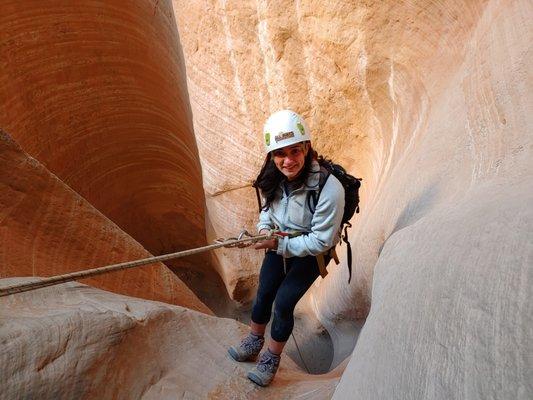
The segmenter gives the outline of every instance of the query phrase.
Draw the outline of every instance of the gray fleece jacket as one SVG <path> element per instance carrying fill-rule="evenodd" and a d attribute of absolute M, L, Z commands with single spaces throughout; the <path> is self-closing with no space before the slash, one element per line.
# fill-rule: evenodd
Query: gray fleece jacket
<path fill-rule="evenodd" d="M 313 214 L 310 209 L 307 202 L 307 198 L 312 195 L 312 191 L 319 191 L 320 169 L 318 162 L 314 161 L 305 185 L 287 194 L 281 184 L 275 199 L 269 209 L 261 211 L 257 227 L 258 231 L 265 229 L 279 229 L 284 232 L 303 232 L 304 234 L 296 237 L 279 239 L 277 253 L 287 258 L 292 257 L 301 257 L 309 255 L 317 255 L 327 250 L 336 244 L 339 240 L 340 226 L 344 210 L 344 189 L 338 179 L 330 174 L 323 188 Z"/>

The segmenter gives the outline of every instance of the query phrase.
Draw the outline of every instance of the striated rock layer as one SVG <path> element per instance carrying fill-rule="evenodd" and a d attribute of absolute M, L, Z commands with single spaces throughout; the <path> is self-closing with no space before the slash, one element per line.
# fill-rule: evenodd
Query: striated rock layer
<path fill-rule="evenodd" d="M 192 128 L 181 48 L 170 1 L 135 0 L 127 3 L 106 0 L 77 3 L 67 1 L 35 0 L 28 1 L 2 0 L 0 19 L 0 126 L 12 136 L 28 154 L 37 159 L 48 169 L 152 253 L 159 254 L 205 245 L 204 198 L 199 160 Z M 186 279 L 195 286 L 203 287 L 202 278 L 206 273 L 213 282 L 213 274 L 209 275 L 209 257 L 202 255 L 170 263 Z"/>
<path fill-rule="evenodd" d="M 421 121 L 422 130 L 407 131 L 408 138 L 392 157 L 390 172 L 381 186 L 364 226 L 373 240 L 381 233 L 387 240 L 376 250 L 377 260 L 374 268 L 371 310 L 352 357 L 334 398 L 349 398 L 354 390 L 369 399 L 388 398 L 474 399 L 493 398 L 529 399 L 533 396 L 533 361 L 529 355 L 533 346 L 533 290 L 533 212 L 532 103 L 533 83 L 529 72 L 532 61 L 531 1 L 489 1 L 479 8 L 479 17 L 471 34 L 463 39 L 464 47 L 447 74 L 441 75 L 429 68 L 423 76 L 428 95 L 427 110 Z M 324 303 L 338 305 L 325 312 L 350 313 L 347 304 L 354 295 L 345 292 L 344 296 Z M 397 108 L 399 123 L 410 110 L 407 105 Z M 433 65 L 446 62 L 446 58 L 431 58 Z M 394 335 L 383 335 L 383 331 L 393 331 Z M 377 385 L 385 377 L 387 385 Z M 404 132 L 400 128 L 397 143 Z"/>
<path fill-rule="evenodd" d="M 339 370 L 317 377 L 306 375 L 287 358 L 283 358 L 275 383 L 267 389 L 260 388 L 246 378 L 246 372 L 253 367 L 253 363 L 236 363 L 226 353 L 226 349 L 247 328 L 233 320 L 217 318 L 179 307 L 116 295 L 75 283 L 20 294 L 16 297 L 0 298 L 0 308 L 7 310 L 0 315 L 0 338 L 2 342 L 0 378 L 2 385 L 1 398 L 78 399 L 174 399 L 178 398 L 201 399 L 260 399 L 264 398 L 281 399 L 293 398 L 322 399 L 330 397 L 340 376 Z M 0 280 L 2 285 L 15 280 Z"/>
<path fill-rule="evenodd" d="M 143 247 L 42 166 L 38 161 L 25 154 L 8 135 L 0 131 L 0 169 L 1 173 L 0 188 L 0 277 L 23 276 L 50 276 L 152 256 Z M 151 265 L 89 278 L 83 280 L 86 284 L 120 293 L 152 300 L 157 300 L 181 305 L 196 310 L 211 314 L 210 310 L 192 293 L 190 289 L 163 264 L 157 263 Z"/>
<path fill-rule="evenodd" d="M 317 280 L 298 310 L 315 333 L 314 317 L 326 326 L 334 346 L 332 366 L 349 356 L 354 345 L 356 320 L 369 316 L 333 397 L 370 399 L 533 398 L 532 332 L 533 198 L 531 39 L 532 4 L 526 0 L 374 1 L 172 1 L 187 63 L 187 79 L 203 174 L 201 178 L 190 121 L 179 43 L 170 1 L 91 2 L 82 6 L 65 2 L 19 2 L 3 0 L 1 16 L 0 122 L 30 156 L 35 157 L 61 181 L 56 180 L 12 145 L 4 146 L 3 190 L 0 234 L 13 251 L 3 253 L 12 274 L 27 270 L 36 256 L 41 266 L 61 261 L 61 269 L 82 252 L 84 257 L 111 256 L 118 240 L 127 242 L 118 251 L 131 252 L 129 238 L 119 231 L 94 233 L 105 254 L 87 252 L 64 216 L 81 201 L 62 181 L 153 253 L 192 246 L 208 238 L 226 236 L 255 223 L 255 196 L 249 185 L 262 163 L 261 125 L 270 112 L 289 106 L 305 115 L 312 129 L 315 147 L 363 178 L 362 211 L 355 219 L 351 237 L 354 259 L 354 278 L 348 286 L 346 264 L 331 268 L 329 277 Z M 244 379 L 245 366 L 229 361 L 224 351 L 245 329 L 236 323 L 168 306 L 136 301 L 72 284 L 2 299 L 2 382 L 8 382 L 7 397 L 123 397 L 269 397 L 330 397 L 343 367 L 312 380 L 287 362 L 273 386 L 261 392 Z M 216 266 L 232 298 L 244 302 L 252 298 L 261 252 L 222 250 L 215 255 Z M 115 227 L 83 201 L 84 218 L 71 223 Z M 207 257 L 176 265 L 190 268 L 191 282 L 206 273 Z M 168 295 L 160 276 L 148 277 L 139 269 L 139 279 L 154 279 L 153 296 Z M 125 283 L 114 281 L 108 289 L 136 292 Z M 28 227 L 36 218 L 46 218 L 35 236 Z M 204 232 L 202 178 L 206 193 L 207 228 Z M 49 225 L 51 234 L 41 248 L 41 234 Z M 62 215 L 35 212 L 39 204 Z M 41 250 L 45 255 L 24 254 L 27 248 Z M 66 252 L 45 258 L 56 247 Z"/>
<path fill-rule="evenodd" d="M 532 81 L 530 73 L 533 5 L 527 0 L 318 2 L 312 1 L 173 1 L 184 50 L 193 118 L 202 163 L 208 215 L 215 236 L 251 223 L 256 215 L 253 190 L 248 187 L 262 163 L 261 124 L 271 112 L 281 108 L 292 108 L 304 115 L 312 128 L 315 147 L 344 165 L 351 172 L 363 178 L 362 213 L 354 218 L 351 239 L 354 258 L 354 278 L 348 286 L 346 265 L 331 268 L 329 277 L 318 281 L 306 300 L 335 341 L 334 365 L 350 353 L 355 332 L 345 329 L 345 322 L 365 317 L 373 304 L 361 338 L 334 397 L 351 399 L 355 392 L 363 398 L 531 398 L 531 333 L 532 227 Z M 229 289 L 257 272 L 258 265 L 236 270 L 237 254 L 221 254 L 219 268 Z"/>

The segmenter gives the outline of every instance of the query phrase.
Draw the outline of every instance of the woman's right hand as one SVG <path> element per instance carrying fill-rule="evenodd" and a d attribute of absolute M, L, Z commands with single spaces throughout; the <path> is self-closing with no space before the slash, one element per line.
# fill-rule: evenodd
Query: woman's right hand
<path fill-rule="evenodd" d="M 278 241 L 277 237 L 273 237 L 273 238 L 265 240 L 259 242 L 254 245 L 253 246 L 254 249 L 264 249 L 277 250 L 278 245 Z M 263 229 L 258 233 L 261 235 L 265 235 L 267 234 L 271 231 L 267 229 Z"/>

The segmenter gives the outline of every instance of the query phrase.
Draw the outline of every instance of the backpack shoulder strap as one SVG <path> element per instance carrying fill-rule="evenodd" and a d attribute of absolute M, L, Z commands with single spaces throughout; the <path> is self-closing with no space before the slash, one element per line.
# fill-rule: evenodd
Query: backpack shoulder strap
<path fill-rule="evenodd" d="M 307 201 L 310 211 L 314 213 L 323 188 L 330 174 L 328 170 L 322 166 L 320 166 L 320 170 L 319 175 L 320 173 L 319 181 L 318 190 L 310 191 L 311 195 L 307 197 Z M 311 203 L 311 197 L 313 201 L 311 205 Z"/>
<path fill-rule="evenodd" d="M 321 166 L 320 169 L 320 174 L 319 185 L 318 196 L 320 196 L 320 192 L 321 194 L 323 188 L 325 185 L 328 178 L 331 173 L 323 166 Z"/>

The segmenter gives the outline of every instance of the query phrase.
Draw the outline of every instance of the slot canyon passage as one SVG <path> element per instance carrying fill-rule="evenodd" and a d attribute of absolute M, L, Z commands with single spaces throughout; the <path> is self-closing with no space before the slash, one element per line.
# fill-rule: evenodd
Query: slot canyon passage
<path fill-rule="evenodd" d="M 306 371 L 291 338 L 272 386 L 259 388 L 245 378 L 253 364 L 232 362 L 225 351 L 248 331 L 246 324 L 257 283 L 262 253 L 251 249 L 223 249 L 0 298 L 0 399 L 164 399 L 186 398 L 247 399 L 257 398 L 348 399 L 533 399 L 533 288 L 532 33 L 533 3 L 528 0 L 363 0 L 359 1 L 267 0 L 98 0 L 83 2 L 60 0 L 0 1 L 0 286 L 202 246 L 218 238 L 235 236 L 242 228 L 253 230 L 257 219 L 256 197 L 251 185 L 263 162 L 262 125 L 270 113 L 288 107 L 304 115 L 311 129 L 314 147 L 363 179 L 360 213 L 352 219 L 353 278 L 347 283 L 346 246 L 337 247 L 341 265 L 330 264 L 328 277 L 318 279 L 297 306 L 295 336 L 311 374 Z"/>

